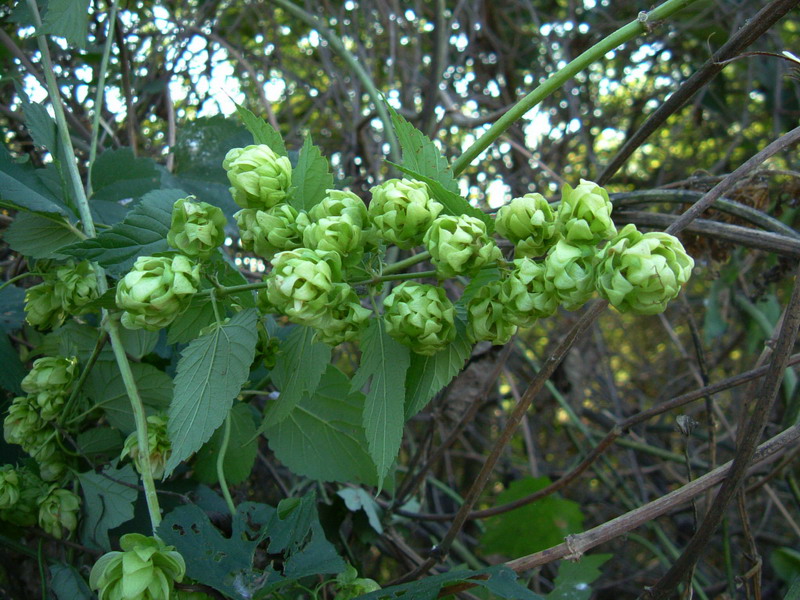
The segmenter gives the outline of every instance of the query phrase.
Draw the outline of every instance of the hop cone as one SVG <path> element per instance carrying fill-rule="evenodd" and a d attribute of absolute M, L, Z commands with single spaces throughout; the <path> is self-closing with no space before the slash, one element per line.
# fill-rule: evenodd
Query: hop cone
<path fill-rule="evenodd" d="M 430 198 L 427 185 L 418 181 L 407 179 L 391 179 L 371 189 L 372 197 L 368 211 L 370 217 L 382 239 L 403 249 L 409 249 L 420 244 L 426 232 L 443 209 L 442 205 Z"/>
<path fill-rule="evenodd" d="M 25 303 L 26 321 L 33 326 L 41 330 L 53 329 L 61 325 L 66 318 L 67 314 L 64 310 L 61 302 L 55 291 L 55 280 L 46 277 L 43 282 L 27 289 L 25 296 Z"/>
<path fill-rule="evenodd" d="M 490 283 L 480 289 L 468 304 L 468 314 L 467 335 L 473 341 L 488 341 L 495 345 L 502 345 L 508 342 L 517 331 L 517 327 L 514 323 L 510 314 L 506 309 L 502 297 L 502 282 L 498 280 Z"/>
<path fill-rule="evenodd" d="M 20 478 L 16 470 L 11 464 L 0 466 L 0 510 L 10 509 L 16 504 L 20 496 Z"/>
<path fill-rule="evenodd" d="M 369 221 L 367 208 L 363 201 L 353 192 L 332 189 L 327 191 L 327 195 L 324 199 L 309 210 L 309 217 L 314 221 L 318 221 L 323 218 L 340 217 L 346 217 L 353 223 L 357 225 L 361 228 L 369 228 L 371 225 Z"/>
<path fill-rule="evenodd" d="M 356 292 L 348 284 L 342 283 L 334 284 L 335 290 L 331 295 L 331 304 L 327 312 L 312 323 L 317 332 L 317 340 L 332 346 L 348 341 L 352 341 L 358 339 L 368 323 L 369 318 L 372 314 L 371 310 L 363 307 Z"/>
<path fill-rule="evenodd" d="M 495 224 L 497 232 L 516 245 L 516 256 L 523 257 L 533 257 L 543 255 L 555 242 L 558 236 L 556 225 L 556 217 L 548 202 L 542 195 L 531 193 L 521 197 L 513 199 L 511 203 L 499 209 Z"/>
<path fill-rule="evenodd" d="M 678 295 L 682 287 L 689 279 L 695 262 L 685 251 L 680 241 L 672 235 L 661 232 L 640 233 L 633 224 L 628 224 L 603 249 L 599 258 L 596 283 L 598 292 L 621 312 L 632 312 L 638 314 L 656 314 L 664 311 L 668 302 Z"/>
<path fill-rule="evenodd" d="M 67 264 L 59 267 L 55 270 L 55 278 L 53 288 L 54 293 L 64 311 L 73 314 L 80 314 L 84 306 L 99 296 L 97 278 L 96 273 L 90 262 L 86 261 L 75 263 L 71 261 Z"/>
<path fill-rule="evenodd" d="M 152 475 L 155 480 L 163 477 L 166 464 L 171 452 L 171 444 L 167 432 L 167 418 L 165 414 L 147 416 L 147 431 L 149 458 Z M 142 472 L 142 454 L 139 449 L 137 433 L 135 430 L 126 438 L 120 458 L 123 459 L 128 456 L 134 461 L 137 471 Z"/>
<path fill-rule="evenodd" d="M 36 437 L 36 433 L 47 425 L 41 416 L 38 407 L 34 398 L 29 396 L 20 396 L 13 399 L 4 421 L 4 438 L 8 443 L 20 445 L 27 447 Z"/>
<path fill-rule="evenodd" d="M 224 242 L 226 219 L 221 209 L 217 207 L 204 202 L 197 202 L 188 197 L 176 201 L 173 206 L 171 218 L 171 225 L 167 237 L 168 244 L 179 251 L 184 255 L 202 260 L 209 258 L 216 248 Z"/>
<path fill-rule="evenodd" d="M 562 198 L 557 217 L 558 229 L 562 237 L 568 242 L 575 245 L 595 245 L 616 235 L 616 228 L 611 218 L 612 206 L 607 191 L 593 182 L 582 180 L 580 184 L 575 189 L 565 183 L 562 193 Z"/>
<path fill-rule="evenodd" d="M 279 204 L 266 211 L 253 209 L 244 209 L 234 214 L 240 233 L 240 242 L 243 249 L 250 251 L 267 260 L 271 260 L 278 252 L 300 248 L 303 244 L 303 231 L 310 223 L 307 213 L 298 211 L 288 204 Z"/>
<path fill-rule="evenodd" d="M 544 264 L 528 258 L 520 258 L 513 261 L 514 268 L 502 283 L 501 294 L 501 301 L 506 307 L 509 321 L 520 327 L 530 327 L 537 319 L 549 317 L 556 312 L 559 302 L 559 298 L 552 286 L 548 286 L 546 278 L 546 268 Z"/>
<path fill-rule="evenodd" d="M 444 278 L 453 277 L 460 274 L 469 275 L 475 273 L 481 268 L 502 258 L 500 250 L 487 233 L 485 223 L 477 218 L 464 215 L 459 216 L 442 216 L 437 218 L 425 234 L 424 243 L 431 255 L 431 260 L 440 276 Z"/>
<path fill-rule="evenodd" d="M 323 252 L 334 252 L 341 257 L 343 267 L 351 266 L 357 263 L 363 255 L 365 245 L 361 227 L 345 216 L 324 217 L 314 222 L 304 230 L 303 235 L 304 247 Z"/>
<path fill-rule="evenodd" d="M 384 300 L 384 317 L 387 333 L 401 343 L 410 347 L 414 352 L 424 355 L 432 355 L 446 347 L 455 337 L 455 308 L 446 296 L 444 288 L 408 281 L 399 285 Z"/>
<path fill-rule="evenodd" d="M 99 600 L 169 600 L 173 594 L 174 583 L 182 581 L 186 570 L 184 559 L 172 546 L 167 546 L 157 538 L 134 533 L 129 533 L 120 538 L 121 551 L 110 552 L 100 557 L 91 570 L 89 583 L 91 588 L 97 591 Z"/>
<path fill-rule="evenodd" d="M 39 499 L 48 493 L 48 487 L 37 474 L 26 467 L 16 468 L 18 497 L 14 505 L 6 509 L 0 509 L 0 516 L 3 520 L 22 527 L 34 526 L 37 522 L 39 508 L 38 503 Z"/>
<path fill-rule="evenodd" d="M 193 295 L 197 292 L 200 280 L 199 266 L 186 256 L 177 255 L 158 257 L 141 257 L 137 259 L 131 271 L 118 283 L 116 293 L 116 305 L 124 311 L 121 322 L 128 329 L 144 329 L 155 331 L 169 325 L 188 305 Z"/>
<path fill-rule="evenodd" d="M 38 525 L 46 532 L 58 539 L 69 536 L 76 530 L 78 522 L 78 513 L 80 506 L 80 498 L 72 492 L 53 485 L 38 500 Z"/>
<path fill-rule="evenodd" d="M 65 401 L 73 382 L 77 376 L 77 358 L 53 357 L 43 357 L 35 361 L 31 370 L 21 382 L 22 389 L 29 394 L 39 408 L 42 419 L 49 421 L 57 417 Z"/>
<path fill-rule="evenodd" d="M 263 210 L 269 209 L 286 199 L 291 185 L 291 164 L 287 157 L 278 156 L 268 145 L 252 145 L 244 148 L 232 148 L 224 158 L 223 165 L 231 185 L 230 192 L 235 202 L 243 208 L 253 208 Z"/>
<path fill-rule="evenodd" d="M 552 290 L 566 310 L 576 310 L 589 300 L 595 291 L 594 276 L 595 249 L 591 246 L 575 246 L 561 239 L 549 252 L 544 262 L 547 287 Z"/>

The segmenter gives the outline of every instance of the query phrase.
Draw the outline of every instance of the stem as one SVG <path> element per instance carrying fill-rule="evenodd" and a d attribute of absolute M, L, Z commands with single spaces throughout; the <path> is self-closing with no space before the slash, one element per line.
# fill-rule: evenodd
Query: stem
<path fill-rule="evenodd" d="M 428 277 L 432 277 L 436 276 L 437 272 L 436 270 L 431 270 L 427 271 L 406 273 L 398 273 L 389 275 L 385 275 L 350 283 L 354 286 L 379 283 L 381 282 L 421 278 Z"/>
<path fill-rule="evenodd" d="M 563 86 L 566 82 L 591 64 L 601 59 L 605 54 L 641 34 L 649 31 L 652 27 L 652 23 L 669 17 L 696 0 L 668 0 L 649 12 L 642 11 L 637 19 L 619 29 L 580 55 L 545 81 L 516 104 L 494 123 L 482 136 L 453 163 L 452 168 L 455 175 L 459 174 L 515 122 L 547 97 Z"/>
<path fill-rule="evenodd" d="M 43 273 L 29 271 L 16 276 L 0 284 L 0 292 L 6 287 L 24 278 L 31 276 L 43 276 Z"/>
<path fill-rule="evenodd" d="M 107 331 L 102 331 L 91 354 L 84 367 L 79 378 L 73 387 L 72 391 L 64 406 L 61 414 L 58 420 L 59 424 L 64 424 L 64 420 L 71 412 L 72 408 L 78 397 L 87 378 L 100 355 L 108 338 Z"/>
<path fill-rule="evenodd" d="M 224 423 L 223 437 L 216 464 L 217 475 L 222 493 L 230 511 L 234 517 L 236 513 L 236 509 L 226 481 L 224 469 L 224 462 L 230 438 L 231 422 L 231 414 L 229 410 Z"/>
<path fill-rule="evenodd" d="M 213 295 L 217 297 L 220 297 L 244 291 L 256 290 L 265 288 L 270 284 L 265 281 L 233 286 L 220 286 L 213 289 L 211 288 L 197 292 L 197 296 Z"/>
<path fill-rule="evenodd" d="M 431 255 L 429 251 L 425 251 L 400 261 L 398 261 L 384 268 L 381 274 L 386 275 L 398 272 L 403 271 L 409 267 L 429 259 Z"/>
<path fill-rule="evenodd" d="M 385 131 L 385 136 L 390 146 L 390 157 L 393 162 L 400 163 L 402 159 L 400 149 L 394 131 L 393 125 L 382 96 L 376 87 L 371 77 L 358 60 L 350 51 L 346 49 L 340 38 L 318 18 L 292 3 L 290 0 L 270 0 L 317 31 L 330 45 L 333 50 L 340 55 L 364 86 L 365 90 L 372 100 Z"/>

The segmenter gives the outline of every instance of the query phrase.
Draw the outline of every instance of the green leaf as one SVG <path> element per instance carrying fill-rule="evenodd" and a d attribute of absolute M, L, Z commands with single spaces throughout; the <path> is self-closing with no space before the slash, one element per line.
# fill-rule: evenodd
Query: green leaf
<path fill-rule="evenodd" d="M 287 152 L 281 134 L 277 131 L 265 120 L 257 116 L 243 106 L 236 104 L 237 112 L 248 131 L 252 134 L 253 138 L 254 144 L 264 144 L 268 146 L 280 156 L 287 156 Z"/>
<path fill-rule="evenodd" d="M 770 562 L 775 572 L 779 578 L 787 583 L 793 581 L 796 577 L 800 577 L 800 552 L 790 547 L 779 547 L 772 552 L 770 556 Z"/>
<path fill-rule="evenodd" d="M 48 0 L 47 11 L 44 16 L 41 32 L 65 38 L 72 45 L 81 49 L 86 47 L 89 13 L 89 0 Z"/>
<path fill-rule="evenodd" d="M 127 355 L 135 359 L 140 359 L 153 351 L 157 344 L 159 339 L 159 331 L 148 331 L 143 329 L 131 330 L 124 328 L 120 328 L 120 336 Z"/>
<path fill-rule="evenodd" d="M 561 543 L 567 535 L 581 531 L 584 517 L 578 503 L 561 498 L 557 495 L 551 495 L 530 504 L 485 520 L 485 532 L 481 538 L 480 547 L 485 555 L 497 553 L 509 556 L 521 556 L 533 553 Z M 548 477 L 533 478 L 529 477 L 512 482 L 508 488 L 499 494 L 495 501 L 496 505 L 502 505 L 529 495 L 549 485 L 550 481 Z M 525 523 L 527 529 L 536 535 L 519 535 L 519 523 Z"/>
<path fill-rule="evenodd" d="M 118 456 L 122 448 L 124 441 L 123 437 L 118 430 L 107 427 L 95 427 L 79 434 L 76 439 L 77 444 L 80 454 L 88 456 L 112 454 Z"/>
<path fill-rule="evenodd" d="M 78 479 L 82 487 L 84 500 L 83 507 L 84 517 L 81 521 L 81 540 L 84 545 L 106 551 L 112 550 L 107 531 L 132 519 L 134 515 L 134 505 L 138 494 L 137 490 L 138 476 L 131 465 L 127 465 L 121 469 L 116 469 L 109 465 L 100 473 L 93 471 L 79 474 Z"/>
<path fill-rule="evenodd" d="M 404 421 L 405 379 L 410 360 L 410 350 L 390 337 L 386 332 L 383 319 L 373 319 L 362 338 L 362 354 L 361 363 L 352 381 L 352 391 L 358 391 L 369 382 L 369 390 L 366 394 L 363 421 L 369 452 L 377 469 L 380 487 L 399 451 Z"/>
<path fill-rule="evenodd" d="M 590 584 L 603 574 L 598 568 L 611 558 L 613 554 L 593 554 L 595 555 L 584 556 L 577 562 L 567 560 L 560 563 L 558 574 L 554 583 L 554 588 L 547 596 L 547 600 L 588 600 L 592 595 Z"/>
<path fill-rule="evenodd" d="M 97 159 L 92 170 L 92 185 L 93 189 L 92 202 L 99 201 L 117 201 L 142 197 L 149 192 L 156 190 L 160 184 L 160 174 L 154 161 L 150 158 L 136 157 L 130 147 L 104 151 Z"/>
<path fill-rule="evenodd" d="M 172 444 L 172 453 L 165 467 L 168 476 L 178 464 L 200 448 L 223 422 L 242 386 L 248 377 L 250 366 L 253 362 L 257 337 L 256 321 L 258 312 L 254 309 L 245 309 L 223 325 L 193 341 L 183 350 L 177 368 L 174 384 L 174 396 L 169 408 L 168 435 Z"/>
<path fill-rule="evenodd" d="M 334 187 L 333 177 L 329 170 L 329 165 L 327 160 L 321 153 L 318 147 L 313 145 L 309 134 L 300 152 L 297 166 L 293 169 L 292 180 L 294 187 L 289 203 L 298 210 L 309 210 L 325 198 L 327 190 Z"/>
<path fill-rule="evenodd" d="M 370 526 L 380 535 L 384 533 L 379 514 L 379 507 L 373 497 L 362 488 L 348 488 L 337 491 L 337 495 L 343 499 L 348 510 L 352 512 L 363 510 L 367 517 Z"/>
<path fill-rule="evenodd" d="M 236 485 L 247 479 L 251 472 L 258 451 L 256 428 L 252 412 L 249 406 L 243 403 L 236 403 L 231 412 L 231 425 L 229 442 L 227 447 L 223 466 L 227 482 L 231 485 Z M 216 467 L 217 460 L 221 447 L 224 431 L 224 424 L 215 431 L 209 441 L 198 452 L 193 465 L 195 477 L 201 482 L 211 485 L 218 483 Z"/>
<path fill-rule="evenodd" d="M 30 257 L 39 259 L 52 257 L 59 249 L 82 239 L 68 223 L 61 217 L 52 218 L 34 213 L 20 212 L 15 216 L 14 220 L 5 233 L 5 240 L 13 250 Z"/>
<path fill-rule="evenodd" d="M 471 205 L 457 192 L 452 191 L 444 187 L 442 183 L 412 169 L 386 161 L 397 168 L 402 172 L 412 178 L 426 183 L 433 198 L 440 202 L 444 207 L 444 213 L 459 216 L 463 214 L 477 218 L 484 222 L 489 233 L 494 232 L 494 221 L 491 216 Z"/>
<path fill-rule="evenodd" d="M 268 410 L 259 431 L 263 431 L 265 427 L 274 425 L 282 421 L 302 399 L 304 394 L 313 394 L 331 358 L 331 348 L 325 344 L 314 340 L 315 332 L 311 327 L 295 326 L 281 345 L 272 374 L 273 380 L 280 393 L 275 403 Z"/>
<path fill-rule="evenodd" d="M 114 360 L 98 360 L 88 377 L 84 386 L 84 394 L 92 400 L 96 406 L 102 409 L 109 423 L 126 435 L 135 430 L 135 423 L 128 395 L 117 364 Z M 172 380 L 167 374 L 153 366 L 146 363 L 131 362 L 130 365 L 138 391 L 149 413 L 165 411 L 172 398 Z"/>
<path fill-rule="evenodd" d="M 56 213 L 68 216 L 70 212 L 62 201 L 56 198 L 38 178 L 36 169 L 28 163 L 15 163 L 5 147 L 0 144 L 0 201 L 4 201 L 7 206 L 17 207 L 32 211 L 47 213 Z"/>
<path fill-rule="evenodd" d="M 0 329 L 8 332 L 12 332 L 18 330 L 24 325 L 25 319 L 24 305 L 25 293 L 24 289 L 12 285 L 8 285 L 0 290 Z"/>
<path fill-rule="evenodd" d="M 175 201 L 187 195 L 181 190 L 156 190 L 145 195 L 139 204 L 131 210 L 122 222 L 102 232 L 95 238 L 85 240 L 60 249 L 59 253 L 74 257 L 80 260 L 90 260 L 98 263 L 116 276 L 121 276 L 128 272 L 138 256 L 148 256 L 169 250 L 166 238 L 171 222 L 172 207 Z"/>
<path fill-rule="evenodd" d="M 410 366 L 406 376 L 405 420 L 409 419 L 423 409 L 434 395 L 447 385 L 463 368 L 472 351 L 472 345 L 467 338 L 464 323 L 460 320 L 456 320 L 456 336 L 453 342 L 444 349 L 431 356 L 424 356 L 411 352 Z"/>
<path fill-rule="evenodd" d="M 12 345 L 8 335 L 0 329 L 0 364 L 2 364 L 2 368 L 0 368 L 0 388 L 4 389 L 16 395 L 22 395 L 23 393 L 20 384 L 27 372 L 20 359 L 18 353 Z"/>
<path fill-rule="evenodd" d="M 49 586 L 51 591 L 57 600 L 93 600 L 95 597 L 86 582 L 76 569 L 68 564 L 58 563 L 49 566 L 50 578 Z"/>
<path fill-rule="evenodd" d="M 366 439 L 362 423 L 364 397 L 363 393 L 350 391 L 350 381 L 339 369 L 329 364 L 313 395 L 306 394 L 282 422 L 266 428 L 265 435 L 275 456 L 296 474 L 320 481 L 354 482 L 372 485 L 377 484 L 377 474 L 372 461 L 366 450 Z"/>
<path fill-rule="evenodd" d="M 30 102 L 26 94 L 21 94 L 22 100 L 23 111 L 25 118 L 25 124 L 33 139 L 34 143 L 38 146 L 48 150 L 54 159 L 58 159 L 58 146 L 57 127 L 55 122 L 48 112 L 46 106 L 42 103 L 36 103 Z"/>
<path fill-rule="evenodd" d="M 186 343 L 196 338 L 201 330 L 215 321 L 215 316 L 212 303 L 209 296 L 194 296 L 188 308 L 175 319 L 169 326 L 167 340 L 167 344 Z"/>

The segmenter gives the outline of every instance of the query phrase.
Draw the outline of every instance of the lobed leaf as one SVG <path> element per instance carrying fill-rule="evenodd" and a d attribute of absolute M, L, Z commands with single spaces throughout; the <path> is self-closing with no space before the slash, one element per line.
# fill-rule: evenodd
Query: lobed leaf
<path fill-rule="evenodd" d="M 62 563 L 59 563 L 49 566 L 50 578 L 49 587 L 56 600 L 93 600 L 95 597 L 86 582 L 77 570 L 72 566 Z"/>
<path fill-rule="evenodd" d="M 81 521 L 81 541 L 84 545 L 106 551 L 111 551 L 108 531 L 132 519 L 134 515 L 134 504 L 138 495 L 136 485 L 138 481 L 138 476 L 131 465 L 127 465 L 119 470 L 108 464 L 102 473 L 91 471 L 79 474 L 78 479 L 82 488 L 84 501 L 83 506 L 84 517 Z"/>

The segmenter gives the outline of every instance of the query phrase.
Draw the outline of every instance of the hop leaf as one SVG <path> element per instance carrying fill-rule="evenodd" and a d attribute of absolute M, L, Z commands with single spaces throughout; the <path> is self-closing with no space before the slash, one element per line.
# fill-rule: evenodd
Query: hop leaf
<path fill-rule="evenodd" d="M 208 258 L 216 248 L 224 242 L 226 219 L 221 209 L 204 202 L 195 202 L 192 197 L 176 200 L 173 206 L 170 229 L 167 235 L 167 241 L 170 246 L 178 250 L 185 255 L 203 260 Z"/>
<path fill-rule="evenodd" d="M 502 345 L 508 342 L 517 330 L 517 325 L 515 325 L 509 312 L 506 308 L 502 298 L 502 282 L 498 279 L 481 288 L 469 302 L 467 308 L 468 312 L 467 335 L 473 342 L 482 341 L 489 341 L 494 345 Z"/>
<path fill-rule="evenodd" d="M 407 281 L 396 287 L 384 301 L 386 330 L 389 335 L 399 342 L 410 347 L 414 352 L 424 355 L 431 355 L 441 350 L 454 340 L 456 335 L 454 306 L 447 297 L 443 288 L 430 285 Z"/>
<path fill-rule="evenodd" d="M 460 274 L 469 275 L 473 274 L 483 267 L 499 260 L 502 256 L 500 250 L 487 233 L 486 226 L 480 219 L 466 215 L 456 216 L 445 215 L 437 218 L 425 234 L 424 243 L 431 255 L 431 260 L 440 276 L 444 278 L 453 277 Z"/>
<path fill-rule="evenodd" d="M 597 291 L 621 312 L 632 312 L 638 314 L 656 314 L 664 311 L 668 302 L 678 295 L 682 287 L 689 279 L 695 262 L 685 251 L 680 241 L 672 235 L 661 232 L 640 233 L 633 224 L 628 224 L 602 249 L 597 270 Z"/>
<path fill-rule="evenodd" d="M 403 249 L 409 249 L 420 244 L 426 232 L 436 218 L 443 210 L 443 206 L 431 198 L 426 184 L 418 181 L 407 179 L 391 179 L 371 189 L 372 197 L 369 207 L 369 215 L 382 239 Z"/>
<path fill-rule="evenodd" d="M 546 285 L 558 298 L 560 303 L 568 310 L 576 310 L 589 300 L 595 291 L 594 278 L 595 248 L 591 246 L 575 246 L 561 239 L 549 252 L 544 262 Z"/>
<path fill-rule="evenodd" d="M 611 218 L 612 206 L 607 191 L 593 182 L 582 180 L 580 184 L 575 189 L 565 183 L 562 193 L 562 199 L 558 211 L 558 230 L 562 237 L 568 242 L 575 245 L 595 245 L 616 235 L 616 228 Z"/>
<path fill-rule="evenodd" d="M 556 226 L 556 216 L 546 199 L 540 194 L 531 193 L 521 197 L 513 199 L 509 204 L 499 209 L 496 218 L 496 231 L 516 245 L 516 256 L 523 257 L 533 257 L 543 255 L 557 241 L 558 233 Z"/>
<path fill-rule="evenodd" d="M 230 192 L 235 202 L 243 208 L 252 208 L 264 210 L 271 208 L 286 199 L 291 185 L 291 163 L 287 157 L 277 155 L 268 145 L 253 145 L 243 148 L 234 148 L 227 153 L 223 161 L 223 165 L 231 185 Z"/>

